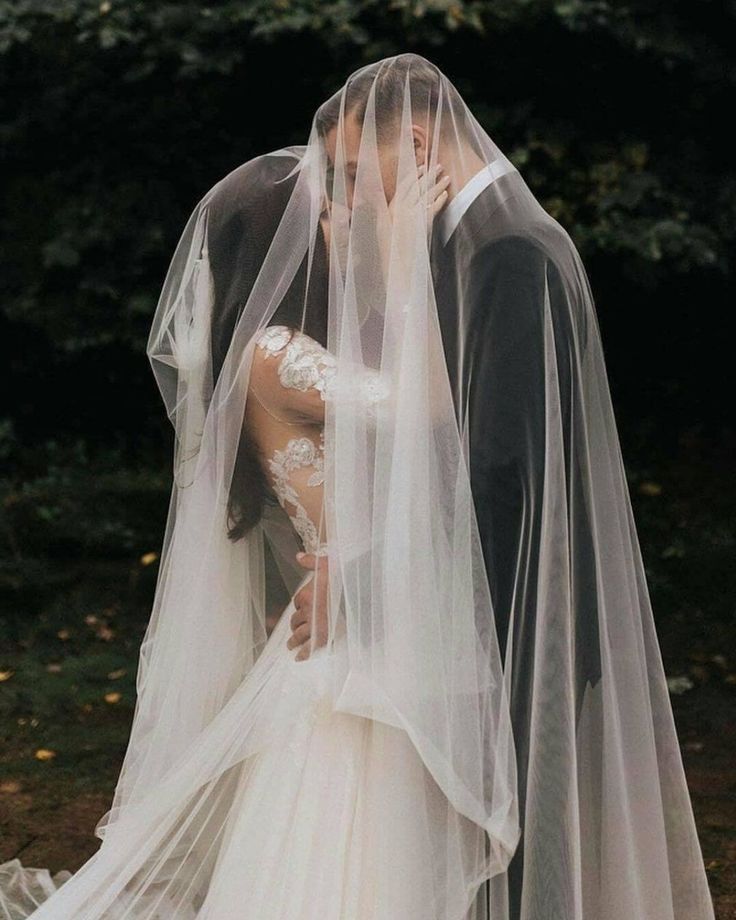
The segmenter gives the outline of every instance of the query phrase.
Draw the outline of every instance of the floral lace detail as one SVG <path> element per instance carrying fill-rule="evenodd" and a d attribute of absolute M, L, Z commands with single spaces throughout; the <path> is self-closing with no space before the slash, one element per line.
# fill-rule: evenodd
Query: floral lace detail
<path fill-rule="evenodd" d="M 283 386 L 305 391 L 310 388 L 318 390 L 323 401 L 337 392 L 337 366 L 335 356 L 309 336 L 299 330 L 292 330 L 286 325 L 267 326 L 257 340 L 259 345 L 273 355 L 287 348 L 278 368 L 278 376 Z M 340 390 L 346 395 L 357 386 L 358 393 L 369 411 L 389 394 L 389 387 L 378 370 L 364 367 L 359 375 L 343 382 Z"/>
<path fill-rule="evenodd" d="M 298 468 L 312 466 L 314 471 L 307 480 L 307 486 L 317 487 L 324 482 L 324 431 L 320 428 L 318 445 L 308 436 L 290 438 L 284 449 L 277 449 L 268 463 L 274 478 L 273 489 L 283 508 L 287 502 L 295 507 L 295 513 L 287 512 L 307 551 L 321 555 L 326 552 L 326 544 L 320 543 L 317 527 L 307 513 L 291 480 L 291 472 Z M 266 327 L 257 340 L 257 344 L 273 356 L 285 350 L 277 371 L 282 386 L 306 391 L 311 388 L 318 390 L 323 401 L 329 383 L 335 372 L 335 358 L 317 342 L 305 334 L 284 325 L 274 325 Z"/>
<path fill-rule="evenodd" d="M 371 408 L 389 395 L 390 391 L 389 387 L 387 383 L 380 373 L 372 369 L 366 369 L 362 381 L 363 391 L 369 406 Z"/>
<path fill-rule="evenodd" d="M 277 371 L 281 385 L 305 391 L 312 388 L 319 390 L 322 401 L 336 389 L 336 358 L 318 342 L 299 330 L 283 325 L 266 326 L 257 339 L 257 344 L 273 356 L 284 351 Z M 317 527 L 307 513 L 291 480 L 291 473 L 298 468 L 312 466 L 314 471 L 307 480 L 308 486 L 318 486 L 324 483 L 324 430 L 320 428 L 318 445 L 307 436 L 291 438 L 283 449 L 277 449 L 268 463 L 274 478 L 273 489 L 283 508 L 287 502 L 295 507 L 296 513 L 287 512 L 307 551 L 321 555 L 327 552 L 327 544 L 320 543 Z M 346 393 L 357 385 L 360 399 L 372 413 L 375 406 L 388 395 L 389 389 L 378 371 L 366 368 L 357 381 L 353 378 L 344 385 Z"/>
<path fill-rule="evenodd" d="M 312 338 L 301 332 L 282 325 L 268 326 L 258 339 L 258 344 L 272 355 L 287 349 L 277 369 L 281 385 L 305 391 L 314 387 L 324 401 L 327 386 L 336 373 L 336 362 L 333 355 Z"/>
<path fill-rule="evenodd" d="M 301 467 L 312 466 L 314 471 L 307 480 L 308 486 L 318 486 L 324 482 L 324 432 L 320 430 L 319 445 L 307 436 L 291 438 L 284 449 L 277 449 L 268 463 L 274 477 L 274 490 L 282 507 L 288 502 L 296 507 L 296 514 L 288 514 L 302 541 L 307 552 L 317 552 L 321 546 L 317 528 L 300 502 L 299 495 L 290 481 L 290 475 L 293 470 Z"/>

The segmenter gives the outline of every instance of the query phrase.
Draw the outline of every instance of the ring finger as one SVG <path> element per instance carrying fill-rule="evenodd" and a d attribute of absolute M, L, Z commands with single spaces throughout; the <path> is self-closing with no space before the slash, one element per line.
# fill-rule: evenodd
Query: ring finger
<path fill-rule="evenodd" d="M 309 624 L 303 624 L 293 631 L 293 632 L 286 644 L 288 649 L 291 649 L 301 645 L 309 639 L 311 634 L 311 630 Z"/>

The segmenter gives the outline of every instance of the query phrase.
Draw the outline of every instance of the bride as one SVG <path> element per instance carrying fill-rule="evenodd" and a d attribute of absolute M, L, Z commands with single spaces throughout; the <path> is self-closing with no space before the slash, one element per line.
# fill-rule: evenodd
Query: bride
<path fill-rule="evenodd" d="M 10 863 L 0 866 L 0 916 L 41 920 L 190 920 L 712 920 L 713 915 L 680 756 L 626 487 L 592 296 L 576 249 L 566 232 L 542 209 L 513 165 L 480 126 L 448 78 L 421 55 L 403 54 L 360 68 L 315 113 L 308 142 L 251 159 L 223 178 L 196 204 L 176 247 L 154 317 L 147 350 L 175 435 L 174 480 L 152 613 L 140 653 L 134 723 L 111 808 L 95 827 L 102 846 L 74 876 Z"/>

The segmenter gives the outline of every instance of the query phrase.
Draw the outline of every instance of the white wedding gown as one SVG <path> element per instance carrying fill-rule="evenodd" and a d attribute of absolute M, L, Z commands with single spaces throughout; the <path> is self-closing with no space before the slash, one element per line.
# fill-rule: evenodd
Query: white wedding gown
<path fill-rule="evenodd" d="M 279 699 L 301 700 L 303 707 L 288 737 L 273 741 L 241 763 L 206 897 L 185 915 L 180 909 L 146 911 L 144 905 L 101 912 L 101 917 L 155 920 L 392 920 L 480 920 L 486 916 L 477 891 L 484 877 L 485 833 L 466 818 L 449 811 L 447 800 L 425 767 L 405 732 L 384 723 L 331 709 L 329 691 L 330 679 L 345 663 L 344 633 L 330 649 L 318 648 L 305 660 L 295 661 L 296 652 L 285 645 L 291 634 L 292 599 L 283 611 L 247 680 L 265 681 L 259 691 L 276 705 Z M 321 502 L 323 443 L 320 428 L 282 424 L 260 403 L 272 420 L 266 441 L 274 445 L 267 468 L 270 483 L 309 552 L 323 553 L 314 511 Z M 281 359 L 279 377 L 283 386 L 324 390 L 332 370 L 329 352 L 300 332 L 289 341 L 287 327 L 268 326 L 257 343 Z M 0 919 L 24 920 L 56 887 L 47 870 L 28 868 L 13 860 L 0 867 Z M 76 920 L 61 907 L 41 914 L 56 920 Z M 66 883 L 67 873 L 58 874 L 55 884 Z M 478 877 L 469 877 L 468 867 L 478 867 Z M 456 873 L 448 872 L 456 858 Z M 308 570 L 302 584 L 314 575 Z"/>

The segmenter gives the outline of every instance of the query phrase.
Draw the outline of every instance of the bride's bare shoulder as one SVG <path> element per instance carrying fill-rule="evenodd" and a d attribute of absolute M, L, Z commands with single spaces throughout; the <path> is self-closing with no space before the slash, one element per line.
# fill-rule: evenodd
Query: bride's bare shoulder
<path fill-rule="evenodd" d="M 250 387 L 256 394 L 257 398 L 269 408 L 279 409 L 294 418 L 318 422 L 324 422 L 324 400 L 327 387 L 334 373 L 335 364 L 333 355 L 314 339 L 297 329 L 284 325 L 277 324 L 267 326 L 256 334 L 254 352 L 250 378 Z"/>

